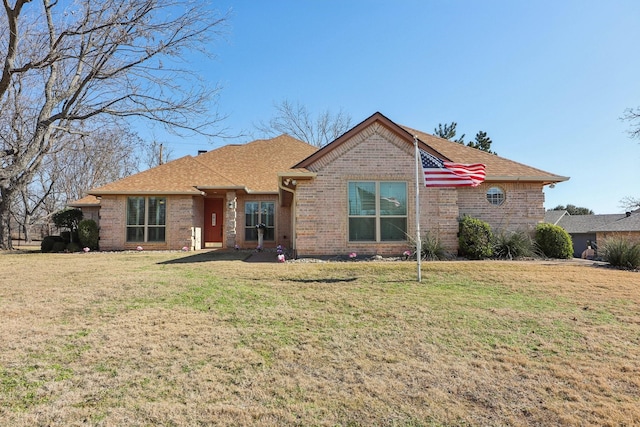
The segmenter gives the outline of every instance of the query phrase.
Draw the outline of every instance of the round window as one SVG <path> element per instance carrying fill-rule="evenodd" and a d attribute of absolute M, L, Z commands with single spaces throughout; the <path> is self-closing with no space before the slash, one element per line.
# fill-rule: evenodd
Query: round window
<path fill-rule="evenodd" d="M 496 206 L 502 205 L 505 199 L 505 194 L 503 190 L 501 188 L 497 187 L 491 187 L 487 190 L 486 197 L 489 203 Z"/>

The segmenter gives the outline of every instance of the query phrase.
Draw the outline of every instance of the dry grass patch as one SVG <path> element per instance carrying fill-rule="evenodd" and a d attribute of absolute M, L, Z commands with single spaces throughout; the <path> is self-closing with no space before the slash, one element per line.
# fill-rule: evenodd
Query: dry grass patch
<path fill-rule="evenodd" d="M 119 425 L 345 425 L 445 426 L 450 425 L 634 425 L 640 422 L 640 274 L 564 263 L 502 262 L 440 262 L 423 264 L 423 284 L 415 283 L 415 263 L 381 263 L 264 264 L 191 258 L 183 253 L 144 253 L 0 254 L 0 316 L 3 322 L 0 332 L 0 424 L 20 426 Z"/>

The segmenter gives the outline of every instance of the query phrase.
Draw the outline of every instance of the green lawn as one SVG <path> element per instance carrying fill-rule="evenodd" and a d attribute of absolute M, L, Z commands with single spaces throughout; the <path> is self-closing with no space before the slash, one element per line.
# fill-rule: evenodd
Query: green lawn
<path fill-rule="evenodd" d="M 640 425 L 640 274 L 566 262 L 423 262 L 423 283 L 416 283 L 415 262 L 256 263 L 215 253 L 144 252 L 136 253 L 42 254 L 0 253 L 0 343 L 0 425 L 27 426 L 114 425 L 143 426 L 243 425 L 414 426 L 500 425 Z"/>

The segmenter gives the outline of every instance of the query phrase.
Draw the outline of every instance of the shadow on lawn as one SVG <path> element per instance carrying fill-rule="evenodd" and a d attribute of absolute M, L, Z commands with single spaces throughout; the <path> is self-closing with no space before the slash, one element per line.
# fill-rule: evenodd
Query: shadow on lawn
<path fill-rule="evenodd" d="M 314 279 L 286 279 L 287 282 L 312 283 L 335 283 L 352 282 L 357 280 L 357 278 L 353 277 L 351 278 L 336 278 Z"/>
<path fill-rule="evenodd" d="M 175 264 L 198 263 L 220 261 L 246 261 L 252 256 L 252 252 L 239 251 L 217 250 L 202 252 L 187 256 L 157 263 L 160 264 Z"/>

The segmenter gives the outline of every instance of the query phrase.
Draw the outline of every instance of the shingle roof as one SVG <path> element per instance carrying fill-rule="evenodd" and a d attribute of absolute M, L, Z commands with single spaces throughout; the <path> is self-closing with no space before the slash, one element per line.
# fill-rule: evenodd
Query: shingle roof
<path fill-rule="evenodd" d="M 545 212 L 544 222 L 556 225 L 560 220 L 562 218 L 569 213 L 565 210 L 550 210 Z"/>
<path fill-rule="evenodd" d="M 600 215 L 565 215 L 559 220 L 557 224 L 566 230 L 569 234 L 592 233 L 598 231 L 611 231 L 604 229 L 610 225 L 608 224 L 613 224 L 620 220 L 625 219 L 625 214 L 604 214 Z M 629 230 L 617 230 L 620 231 L 631 231 Z"/>
<path fill-rule="evenodd" d="M 486 167 L 486 181 L 541 181 L 545 183 L 554 183 L 568 180 L 569 178 L 551 173 L 474 148 L 431 135 L 408 127 L 402 126 L 409 133 L 417 136 L 419 140 L 423 142 L 428 146 L 444 156 L 448 160 L 453 162 L 470 164 L 475 163 L 483 163 Z"/>
<path fill-rule="evenodd" d="M 73 207 L 83 207 L 98 206 L 100 205 L 100 201 L 96 196 L 90 195 L 88 195 L 84 197 L 69 204 L 68 206 Z"/>
<path fill-rule="evenodd" d="M 640 231 L 640 213 L 631 213 L 627 216 L 626 214 L 619 218 L 597 227 L 594 231 L 603 232 L 635 232 Z"/>
<path fill-rule="evenodd" d="M 486 181 L 532 181 L 547 184 L 565 181 L 570 178 L 554 174 L 467 146 L 431 135 L 405 126 L 400 126 L 381 114 L 377 112 L 334 141 L 302 161 L 295 167 L 307 167 L 345 142 L 365 128 L 377 122 L 398 135 L 409 143 L 413 144 L 413 137 L 417 135 L 421 148 L 432 151 L 439 157 L 449 161 L 460 163 L 481 163 L 486 165 Z"/>
<path fill-rule="evenodd" d="M 228 145 L 194 157 L 186 156 L 167 163 L 89 191 L 90 195 L 117 194 L 199 194 L 204 189 L 243 189 L 251 193 L 272 193 L 278 190 L 277 172 L 288 169 L 297 162 L 315 152 L 317 148 L 287 135 L 282 135 L 272 139 L 255 141 L 241 145 Z"/>

